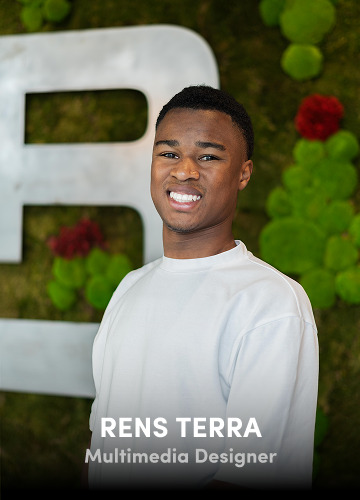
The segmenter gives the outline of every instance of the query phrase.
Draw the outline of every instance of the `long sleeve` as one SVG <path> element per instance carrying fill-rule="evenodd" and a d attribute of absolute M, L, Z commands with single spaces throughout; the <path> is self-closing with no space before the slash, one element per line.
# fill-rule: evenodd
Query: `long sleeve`
<path fill-rule="evenodd" d="M 229 391 L 227 406 L 227 417 L 240 417 L 243 423 L 240 437 L 226 437 L 224 452 L 228 453 L 231 448 L 234 454 L 240 453 L 238 466 L 229 462 L 221 464 L 214 479 L 238 484 L 246 487 L 267 488 L 311 488 L 313 447 L 318 382 L 318 349 L 317 334 L 313 325 L 296 316 L 291 316 L 278 319 L 259 326 L 245 334 L 234 352 L 227 376 Z M 244 436 L 249 419 L 255 419 L 260 434 L 250 427 L 248 437 Z M 240 457 L 245 459 L 244 465 L 240 466 Z"/>

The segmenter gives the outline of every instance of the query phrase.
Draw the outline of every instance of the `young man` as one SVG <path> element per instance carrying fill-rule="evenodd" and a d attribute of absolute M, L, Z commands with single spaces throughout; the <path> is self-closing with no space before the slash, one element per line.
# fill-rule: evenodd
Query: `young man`
<path fill-rule="evenodd" d="M 163 257 L 129 274 L 120 284 L 109 304 L 94 343 L 93 366 L 96 394 L 90 417 L 92 436 L 91 450 L 87 450 L 90 488 L 168 488 L 172 489 L 228 486 L 251 488 L 309 488 L 311 484 L 314 429 L 317 395 L 318 361 L 317 331 L 309 301 L 300 285 L 252 255 L 242 242 L 234 240 L 232 225 L 238 193 L 246 187 L 252 172 L 253 131 L 250 119 L 242 106 L 223 91 L 204 86 L 187 87 L 165 105 L 157 120 L 151 171 L 151 195 L 156 208 L 163 221 Z"/>

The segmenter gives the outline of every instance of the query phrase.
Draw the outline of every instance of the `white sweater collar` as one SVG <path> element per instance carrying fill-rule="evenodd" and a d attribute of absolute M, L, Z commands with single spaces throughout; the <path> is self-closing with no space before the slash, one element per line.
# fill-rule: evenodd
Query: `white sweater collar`
<path fill-rule="evenodd" d="M 204 271 L 220 265 L 225 264 L 234 259 L 244 258 L 246 256 L 247 252 L 246 246 L 239 240 L 235 240 L 236 247 L 224 252 L 207 257 L 191 259 L 175 259 L 163 256 L 160 262 L 160 268 L 170 272 L 181 272 Z"/>

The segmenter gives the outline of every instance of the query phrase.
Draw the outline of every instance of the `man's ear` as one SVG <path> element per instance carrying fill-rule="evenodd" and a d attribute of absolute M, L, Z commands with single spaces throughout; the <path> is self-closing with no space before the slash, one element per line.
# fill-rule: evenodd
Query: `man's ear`
<path fill-rule="evenodd" d="M 253 164 L 252 160 L 248 160 L 242 164 L 240 173 L 239 186 L 239 191 L 243 190 L 247 185 L 250 179 L 253 169 Z"/>

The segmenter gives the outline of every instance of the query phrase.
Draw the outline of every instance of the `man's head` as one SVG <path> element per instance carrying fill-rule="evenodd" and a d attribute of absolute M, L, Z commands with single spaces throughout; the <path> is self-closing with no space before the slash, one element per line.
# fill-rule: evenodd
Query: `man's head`
<path fill-rule="evenodd" d="M 158 116 L 156 123 L 156 130 L 167 113 L 171 110 L 177 108 L 184 108 L 196 110 L 216 110 L 229 115 L 234 123 L 238 126 L 245 140 L 247 147 L 247 159 L 251 159 L 254 148 L 254 134 L 251 120 L 243 106 L 230 95 L 224 91 L 203 85 L 187 87 L 173 97 L 168 103 L 164 105 Z"/>
<path fill-rule="evenodd" d="M 178 94 L 165 105 L 159 116 L 156 127 L 151 170 L 151 194 L 154 204 L 164 223 L 164 235 L 185 234 L 192 233 L 211 241 L 218 240 L 220 247 L 223 240 L 233 241 L 231 228 L 236 206 L 238 192 L 246 187 L 252 172 L 252 162 L 249 158 L 253 149 L 253 137 L 250 119 L 242 106 L 224 92 L 207 87 L 188 87 Z"/>

